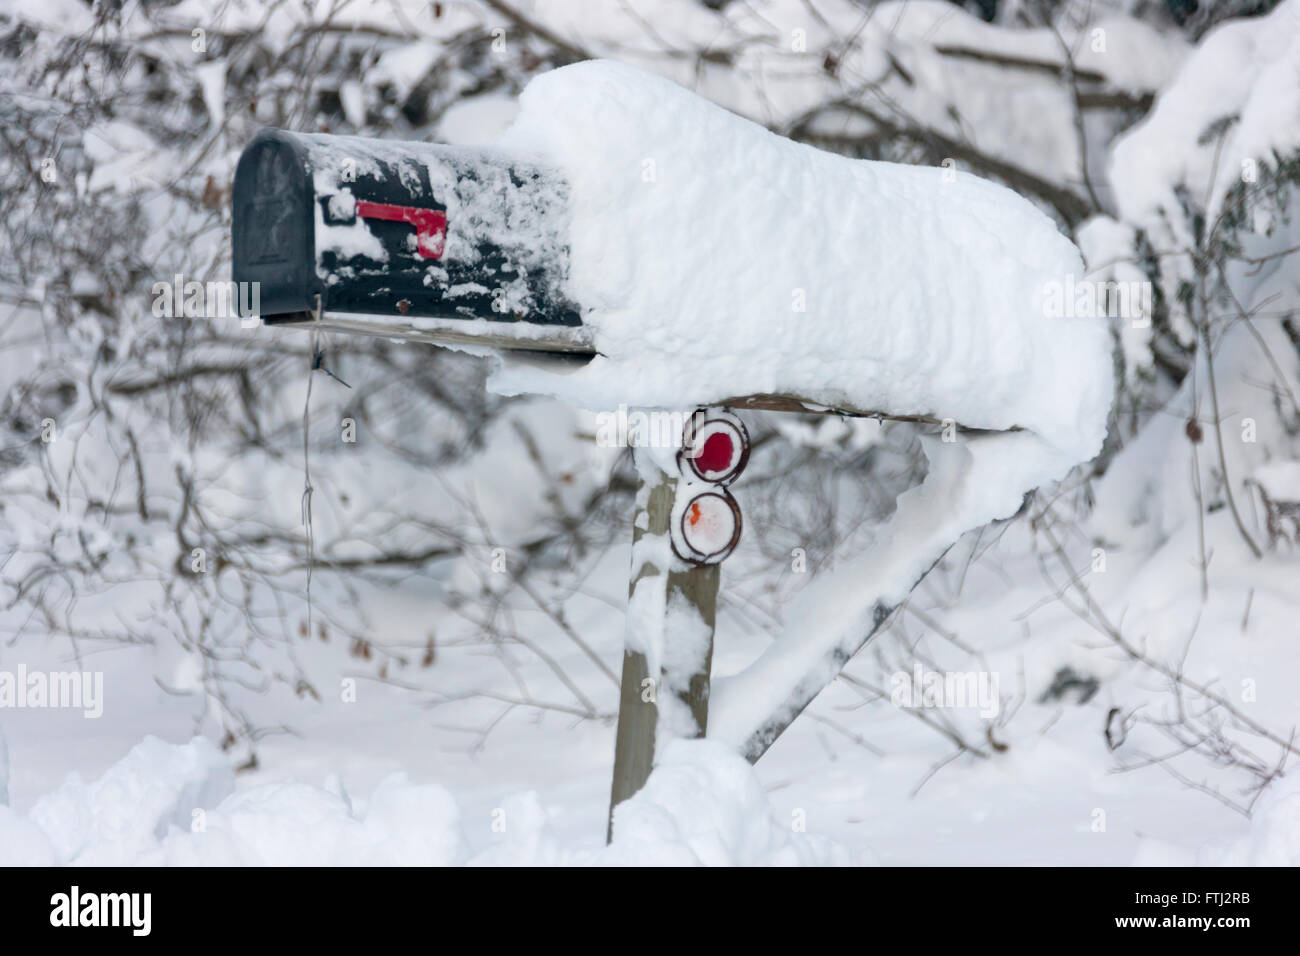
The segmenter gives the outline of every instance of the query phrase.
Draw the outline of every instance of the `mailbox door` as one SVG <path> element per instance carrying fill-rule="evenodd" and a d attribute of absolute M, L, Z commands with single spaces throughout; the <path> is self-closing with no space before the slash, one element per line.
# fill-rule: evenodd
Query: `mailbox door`
<path fill-rule="evenodd" d="M 306 149 L 293 137 L 259 134 L 245 150 L 237 166 L 233 192 L 232 237 L 232 271 L 235 282 L 258 282 L 260 305 L 264 317 L 305 312 L 314 307 L 316 294 L 325 288 L 315 266 L 314 226 L 311 212 L 313 200 Z"/>

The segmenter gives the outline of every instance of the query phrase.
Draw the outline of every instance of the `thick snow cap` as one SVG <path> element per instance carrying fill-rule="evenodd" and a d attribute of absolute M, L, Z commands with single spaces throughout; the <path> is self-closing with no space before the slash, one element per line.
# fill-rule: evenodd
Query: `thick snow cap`
<path fill-rule="evenodd" d="M 596 411 L 627 405 L 679 409 L 755 394 L 793 395 L 822 405 L 949 419 L 969 427 L 1015 431 L 950 443 L 926 440 L 929 473 L 921 485 L 905 492 L 869 550 L 810 583 L 787 613 L 787 629 L 750 666 L 713 682 L 708 735 L 755 757 L 832 677 L 892 608 L 963 533 L 1014 513 L 1028 491 L 1062 477 L 1101 449 L 1112 392 L 1109 330 L 1103 318 L 1069 318 L 1083 264 L 1077 251 L 1047 216 L 1010 190 L 952 170 L 852 160 L 788 141 L 653 74 L 600 60 L 562 68 L 534 79 L 521 96 L 521 113 L 499 145 L 558 168 L 571 192 L 569 296 L 583 306 L 599 356 L 577 371 L 503 362 L 488 383 L 498 392 L 541 392 Z"/>
<path fill-rule="evenodd" d="M 677 408 L 759 393 L 794 395 L 824 404 L 903 415 L 925 414 L 981 429 L 1029 428 L 1072 464 L 1092 458 L 1101 446 L 1111 394 L 1110 340 L 1104 320 L 1060 317 L 1049 302 L 1083 272 L 1078 252 L 1048 217 L 1009 189 L 953 170 L 848 159 L 782 138 L 660 77 L 614 62 L 590 60 L 536 77 L 522 94 L 520 115 L 499 144 L 559 168 L 572 190 L 570 294 L 585 308 L 600 356 L 573 373 L 507 365 L 492 380 L 496 391 L 548 393 L 589 409 L 631 406 Z"/>

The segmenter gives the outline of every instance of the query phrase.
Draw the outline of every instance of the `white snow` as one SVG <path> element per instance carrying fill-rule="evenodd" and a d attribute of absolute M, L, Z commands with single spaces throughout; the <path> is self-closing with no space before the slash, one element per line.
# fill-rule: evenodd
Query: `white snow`
<path fill-rule="evenodd" d="M 340 103 L 348 122 L 358 129 L 363 128 L 366 124 L 365 93 L 361 83 L 354 81 L 347 81 L 340 84 L 339 91 Z"/>
<path fill-rule="evenodd" d="M 1132 227 L 1106 216 L 1095 216 L 1083 224 L 1077 232 L 1078 242 L 1088 268 L 1088 279 L 1098 283 L 1113 281 L 1125 283 L 1145 282 L 1149 279 L 1133 260 L 1135 233 Z M 1116 330 L 1124 359 L 1124 367 L 1130 383 L 1136 379 L 1140 370 L 1149 369 L 1152 362 L 1151 341 L 1153 323 L 1151 315 L 1121 317 L 1116 323 Z"/>
<path fill-rule="evenodd" d="M 190 827 L 193 809 L 209 805 L 233 789 L 233 769 L 211 743 L 202 737 L 183 747 L 175 747 L 150 736 L 94 783 L 85 784 L 77 773 L 71 774 L 62 787 L 40 799 L 27 816 L 48 835 L 59 861 L 91 865 L 115 865 L 141 845 L 163 836 L 171 825 Z"/>
<path fill-rule="evenodd" d="M 1198 862 L 1211 865 L 1230 866 L 1300 866 L 1300 778 L 1293 774 L 1285 778 L 1263 795 L 1252 817 L 1249 833 L 1239 838 L 1210 845 L 1200 852 Z"/>
<path fill-rule="evenodd" d="M 336 777 L 319 786 L 298 782 L 266 784 L 234 793 L 232 768 L 203 737 L 179 746 L 148 737 L 94 783 L 86 786 L 76 775 L 23 816 L 0 805 L 0 865 L 449 865 L 544 865 L 560 863 L 607 865 L 819 865 L 849 863 L 848 851 L 778 820 L 751 766 L 726 748 L 707 741 L 678 741 L 668 748 L 644 789 L 617 810 L 612 845 L 599 849 L 566 845 L 556 834 L 536 792 L 507 795 L 491 812 L 492 843 L 474 851 L 464 830 L 468 824 L 451 794 L 439 784 L 415 784 L 402 773 L 388 774 L 359 805 Z"/>
<path fill-rule="evenodd" d="M 462 98 L 448 108 L 439 121 L 437 136 L 438 141 L 454 145 L 473 146 L 487 145 L 499 137 L 514 120 L 518 112 L 518 101 L 512 96 L 491 94 L 482 96 Z"/>
<path fill-rule="evenodd" d="M 226 62 L 219 60 L 214 60 L 195 67 L 195 75 L 199 82 L 204 103 L 209 115 L 213 129 L 220 129 L 225 119 L 225 102 Z"/>
<path fill-rule="evenodd" d="M 1046 318 L 1044 300 L 1050 286 L 1083 271 L 1078 252 L 1046 216 L 1011 191 L 973 177 L 940 170 L 845 159 L 785 140 L 658 77 L 612 62 L 588 62 L 541 75 L 522 93 L 520 117 L 500 144 L 557 166 L 570 186 L 573 214 L 569 235 L 572 297 L 583 305 L 599 356 L 584 368 L 560 374 L 536 365 L 503 364 L 489 384 L 504 393 L 540 392 L 586 408 L 680 407 L 758 393 L 791 394 L 829 405 L 949 419 L 974 427 L 1025 431 L 942 446 L 930 444 L 931 475 L 882 531 L 880 548 L 816 582 L 794 611 L 787 634 L 740 675 L 719 683 L 709 735 L 739 745 L 769 717 L 828 681 L 870 628 L 873 603 L 896 604 L 935 560 L 966 531 L 1016 512 L 1026 492 L 1060 477 L 1101 449 L 1112 392 L 1109 332 L 1102 320 Z"/>
<path fill-rule="evenodd" d="M 1270 161 L 1273 148 L 1283 153 L 1300 142 L 1300 124 L 1296 121 L 1300 84 L 1296 84 L 1300 61 L 1300 1 L 1288 0 L 1265 17 L 1229 21 L 1212 31 L 1187 59 L 1174 83 L 1159 97 L 1150 115 L 1116 144 L 1111 158 L 1110 178 L 1121 214 L 1130 221 L 1144 221 L 1162 207 L 1171 211 L 1179 207 L 1172 186 L 1185 183 L 1197 199 L 1210 194 L 1212 212 L 1228 186 L 1241 179 L 1244 160 Z M 1221 137 L 1204 135 L 1214 122 L 1240 120 Z M 1196 149 L 1170 148 L 1172 144 L 1194 144 Z"/>
<path fill-rule="evenodd" d="M 764 0 L 760 3 L 728 3 L 715 13 L 696 0 L 531 0 L 529 16 L 558 35 L 577 37 L 592 56 L 611 56 L 664 75 L 739 114 L 779 130 L 807 120 L 811 128 L 836 134 L 874 128 L 855 108 L 888 116 L 900 114 L 953 139 L 964 140 L 977 129 L 979 149 L 1055 183 L 1077 181 L 1079 161 L 1070 91 L 1052 72 L 1069 59 L 1081 74 L 1100 77 L 1105 88 L 1141 93 L 1162 89 L 1187 53 L 1187 42 L 1175 31 L 1159 31 L 1135 18 L 1098 16 L 1083 23 L 1061 17 L 1053 28 L 1007 28 L 989 24 L 943 0 L 898 0 L 865 5 L 857 0 Z M 733 64 L 725 68 L 677 53 L 702 47 L 727 53 Z M 827 103 L 843 99 L 849 109 L 827 109 Z M 834 70 L 824 68 L 828 56 L 838 63 Z M 1009 69 L 1005 60 L 1024 65 Z"/>
<path fill-rule="evenodd" d="M 499 144 L 558 167 L 570 186 L 573 217 L 569 227 L 572 295 L 594 327 L 598 358 L 579 371 L 561 376 L 534 368 L 503 368 L 491 383 L 498 391 L 550 393 L 582 407 L 678 407 L 756 393 L 794 394 L 820 402 L 896 414 L 926 414 L 988 429 L 1028 428 L 1075 462 L 1089 459 L 1100 446 L 1111 396 L 1107 332 L 1102 322 L 1046 320 L 1042 301 L 1049 284 L 1083 271 L 1078 252 L 1045 215 L 1012 191 L 976 178 L 939 169 L 849 160 L 777 136 L 659 77 L 613 62 L 585 62 L 536 77 L 522 93 L 520 117 Z"/>
<path fill-rule="evenodd" d="M 1272 401 L 1262 400 L 1252 377 L 1273 358 L 1278 368 L 1277 387 L 1282 394 L 1300 394 L 1300 362 L 1285 333 L 1276 322 L 1259 322 L 1254 329 L 1242 322 L 1226 331 L 1214 357 L 1214 372 L 1219 385 L 1220 419 L 1217 424 L 1224 437 L 1224 463 L 1218 460 L 1213 410 L 1206 396 L 1197 394 L 1196 383 L 1209 375 L 1204 355 L 1197 354 L 1195 375 L 1189 375 L 1160 415 L 1148 423 L 1139 440 L 1131 443 L 1116 457 L 1096 487 L 1098 506 L 1089 523 L 1097 537 L 1109 543 L 1145 547 L 1158 546 L 1196 516 L 1198 487 L 1205 501 L 1222 506 L 1225 500 L 1224 467 L 1232 484 L 1227 490 L 1240 496 L 1242 481 L 1266 466 L 1270 450 L 1288 447 L 1288 419 L 1275 411 Z M 1193 417 L 1202 422 L 1204 437 L 1194 470 L 1185 425 Z"/>
<path fill-rule="evenodd" d="M 1206 866 L 1241 867 L 1247 866 L 1292 867 L 1300 866 L 1300 778 L 1293 775 L 1281 779 L 1264 793 L 1252 815 L 1248 831 L 1244 834 L 1230 838 L 1213 840 L 1201 847 L 1190 847 L 1166 840 L 1147 838 L 1142 841 L 1133 865 L 1147 867 L 1160 866 L 1183 867 L 1199 865 Z"/>
<path fill-rule="evenodd" d="M 638 865 L 818 865 L 850 863 L 849 852 L 822 838 L 804 835 L 791 819 L 779 822 L 752 768 L 731 750 L 712 741 L 675 741 L 666 747 L 644 788 L 616 809 L 612 844 L 596 862 Z"/>
<path fill-rule="evenodd" d="M 357 218 L 349 223 L 326 223 L 320 204 L 313 204 L 314 224 L 314 241 L 317 254 L 327 250 L 334 252 L 341 258 L 366 257 L 380 263 L 387 262 L 388 255 L 379 239 L 373 235 L 363 219 Z M 355 196 L 345 187 L 334 193 L 326 193 L 330 196 L 328 203 L 331 213 L 336 214 L 349 210 L 355 211 Z"/>
<path fill-rule="evenodd" d="M 1276 501 L 1295 502 L 1300 500 L 1300 461 L 1273 461 L 1256 468 L 1252 476 L 1272 499 Z"/>
<path fill-rule="evenodd" d="M 7 806 L 9 802 L 8 788 L 9 772 L 9 756 L 3 728 L 0 725 L 0 807 Z"/>
<path fill-rule="evenodd" d="M 741 672 L 714 681 L 708 736 L 741 747 L 766 725 L 781 721 L 804 704 L 835 675 L 875 626 L 876 607 L 891 609 L 906 596 L 918 579 L 967 531 L 1018 510 L 1026 491 L 1059 476 L 1061 460 L 1049 447 L 1025 434 L 1006 434 L 958 444 L 928 438 L 924 443 L 931 470 L 923 483 L 900 496 L 896 512 L 879 531 L 874 548 L 810 582 L 786 612 L 787 625 L 777 641 Z"/>

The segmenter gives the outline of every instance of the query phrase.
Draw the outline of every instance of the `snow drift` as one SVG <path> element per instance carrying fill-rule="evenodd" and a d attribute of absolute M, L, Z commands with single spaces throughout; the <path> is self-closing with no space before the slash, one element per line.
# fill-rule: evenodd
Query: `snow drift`
<path fill-rule="evenodd" d="M 1077 463 L 1099 449 L 1111 396 L 1109 342 L 1105 324 L 1097 321 L 1047 318 L 1047 297 L 1069 276 L 1083 273 L 1079 253 L 1047 216 L 1008 189 L 953 170 L 848 159 L 782 138 L 664 79 L 613 62 L 591 61 L 540 75 L 522 92 L 520 116 L 498 145 L 559 168 L 571 189 L 570 292 L 594 330 L 598 358 L 570 374 L 529 367 L 506 367 L 492 382 L 499 391 L 551 393 L 583 407 L 677 407 L 758 393 L 798 395 L 826 405 L 953 419 L 974 428 L 1033 430 Z"/>
<path fill-rule="evenodd" d="M 354 800 L 336 777 L 320 787 L 298 782 L 267 784 L 236 792 L 231 764 L 204 737 L 176 746 L 149 736 L 89 786 L 73 773 L 63 786 L 40 800 L 26 816 L 0 805 L 0 866 L 29 865 L 526 865 L 817 865 L 849 863 L 848 852 L 822 838 L 802 834 L 776 820 L 764 790 L 751 767 L 729 750 L 709 741 L 677 741 L 668 751 L 642 791 L 619 807 L 611 846 L 598 848 L 566 845 L 555 836 L 536 792 L 506 796 L 491 822 L 465 820 L 451 794 L 441 785 L 411 783 L 404 774 L 389 774 L 365 800 Z M 467 836 L 492 829 L 491 844 L 475 846 Z"/>

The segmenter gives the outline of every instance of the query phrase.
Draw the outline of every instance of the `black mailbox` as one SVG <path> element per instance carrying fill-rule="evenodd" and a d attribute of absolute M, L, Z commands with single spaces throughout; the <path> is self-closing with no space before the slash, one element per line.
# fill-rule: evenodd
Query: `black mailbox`
<path fill-rule="evenodd" d="M 239 159 L 233 186 L 233 280 L 258 284 L 261 317 L 268 323 L 325 321 L 328 326 L 385 335 L 424 330 L 432 341 L 478 341 L 549 350 L 582 351 L 589 349 L 578 307 L 563 294 L 567 265 L 567 185 L 553 172 L 493 151 L 265 129 L 257 134 Z"/>

